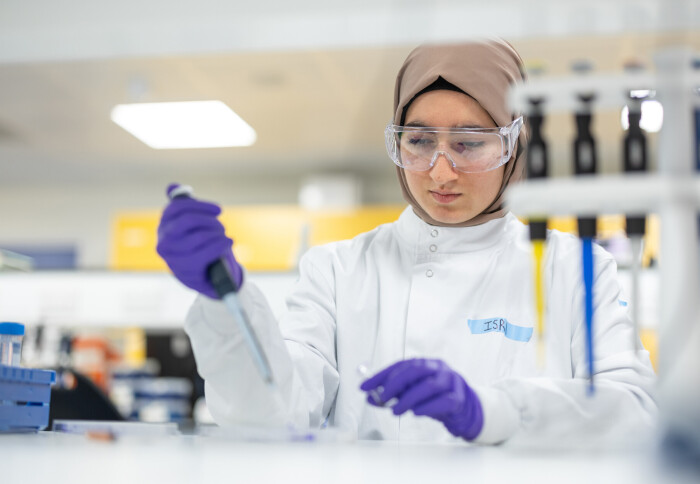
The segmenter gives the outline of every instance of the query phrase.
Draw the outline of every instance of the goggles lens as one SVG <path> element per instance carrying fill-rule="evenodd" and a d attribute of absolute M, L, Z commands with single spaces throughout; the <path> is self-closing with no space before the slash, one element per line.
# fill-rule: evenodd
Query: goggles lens
<path fill-rule="evenodd" d="M 386 142 L 388 152 L 393 162 L 404 169 L 415 171 L 426 171 L 432 168 L 440 155 L 444 156 L 456 170 L 467 173 L 474 173 L 490 171 L 506 163 L 510 158 L 522 124 L 522 118 L 519 118 L 505 128 L 470 129 L 462 128 L 456 129 L 442 128 L 404 127 L 391 124 L 386 128 Z"/>

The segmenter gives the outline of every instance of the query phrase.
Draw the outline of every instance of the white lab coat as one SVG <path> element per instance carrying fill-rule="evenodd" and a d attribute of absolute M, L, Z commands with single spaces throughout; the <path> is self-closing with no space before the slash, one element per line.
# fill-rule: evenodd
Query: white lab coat
<path fill-rule="evenodd" d="M 211 413 L 219 424 L 281 423 L 289 418 L 297 425 L 320 427 L 324 422 L 356 432 L 357 438 L 436 441 L 454 439 L 439 421 L 409 413 L 399 418 L 386 409 L 367 406 L 357 366 L 367 365 L 372 373 L 407 357 L 440 358 L 463 376 L 481 399 L 484 412 L 484 427 L 476 442 L 497 443 L 509 440 L 563 439 L 585 435 L 619 435 L 651 428 L 657 410 L 651 394 L 654 375 L 646 350 L 635 351 L 632 326 L 616 275 L 616 264 L 609 253 L 595 246 L 595 396 L 586 397 L 585 323 L 583 319 L 580 242 L 574 236 L 551 230 L 549 234 L 545 263 L 547 365 L 538 371 L 535 355 L 537 333 L 525 342 L 527 333 L 535 324 L 532 257 L 527 228 L 513 214 L 470 228 L 435 227 L 424 222 L 408 207 L 396 222 L 382 225 L 353 239 L 312 248 L 301 258 L 299 278 L 287 300 L 287 312 L 278 323 L 261 292 L 251 283 L 245 283 L 238 296 L 266 351 L 288 412 L 283 411 L 257 373 L 237 327 L 221 302 L 200 295 L 187 316 L 185 329 L 191 341 Z"/>

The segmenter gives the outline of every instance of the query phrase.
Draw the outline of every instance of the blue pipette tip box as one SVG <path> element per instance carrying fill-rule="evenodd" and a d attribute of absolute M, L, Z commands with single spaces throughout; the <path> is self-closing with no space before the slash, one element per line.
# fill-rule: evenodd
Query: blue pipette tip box
<path fill-rule="evenodd" d="M 36 432 L 44 429 L 48 426 L 51 386 L 56 381 L 56 375 L 54 371 L 33 369 L 0 365 L 0 433 L 7 432 Z"/>

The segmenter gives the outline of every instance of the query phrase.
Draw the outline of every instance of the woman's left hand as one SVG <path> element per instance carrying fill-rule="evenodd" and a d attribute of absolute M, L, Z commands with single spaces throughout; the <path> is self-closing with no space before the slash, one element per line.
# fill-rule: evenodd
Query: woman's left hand
<path fill-rule="evenodd" d="M 397 399 L 392 408 L 394 415 L 401 415 L 410 409 L 417 416 L 429 416 L 443 423 L 451 434 L 469 440 L 476 439 L 483 427 L 483 413 L 480 401 L 476 394 L 467 384 L 464 379 L 441 360 L 435 359 L 409 359 L 393 364 L 362 383 L 361 389 L 370 393 L 367 399 L 370 404 L 381 407 L 393 399 Z M 376 395 L 381 395 L 381 401 L 374 400 Z"/>

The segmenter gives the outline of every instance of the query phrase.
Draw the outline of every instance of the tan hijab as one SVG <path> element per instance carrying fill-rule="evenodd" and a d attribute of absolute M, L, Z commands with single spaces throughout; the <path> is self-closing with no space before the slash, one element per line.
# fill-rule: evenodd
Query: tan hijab
<path fill-rule="evenodd" d="M 507 110 L 507 94 L 510 85 L 525 79 L 521 58 L 511 45 L 502 40 L 491 40 L 483 42 L 449 45 L 423 45 L 413 50 L 406 59 L 397 76 L 394 100 L 394 124 L 402 124 L 405 110 L 417 95 L 430 86 L 440 77 L 475 99 L 491 116 L 498 126 L 505 126 L 518 117 Z M 505 215 L 504 192 L 508 185 L 524 177 L 526 136 L 526 128 L 522 128 L 515 157 L 506 164 L 500 189 L 494 200 L 482 213 L 467 221 L 454 224 L 441 223 L 432 219 L 413 197 L 408 188 L 403 168 L 396 167 L 405 200 L 412 205 L 414 212 L 426 222 L 432 225 L 450 227 L 465 227 L 478 225 Z"/>

